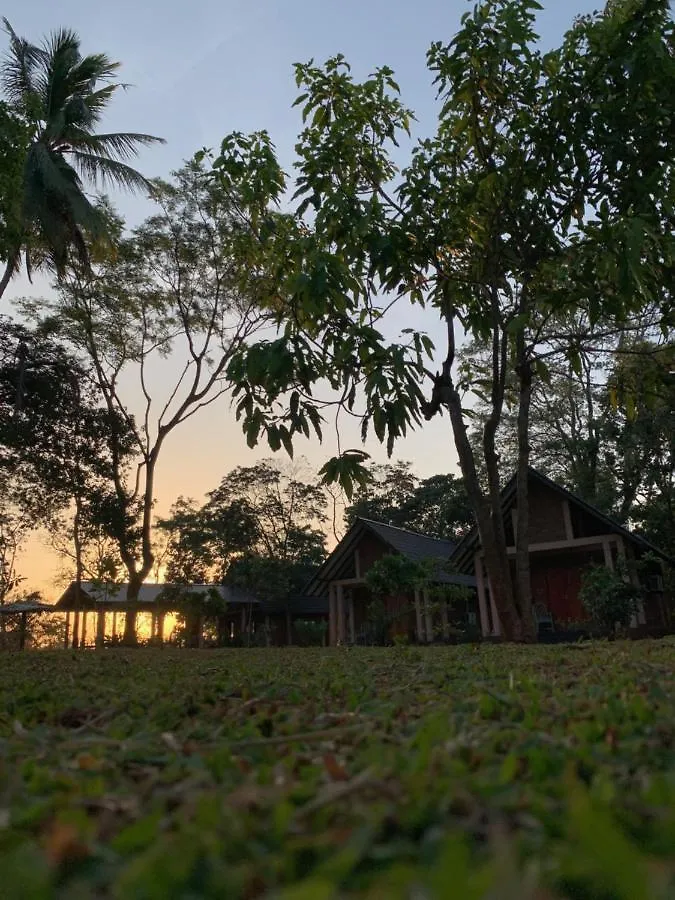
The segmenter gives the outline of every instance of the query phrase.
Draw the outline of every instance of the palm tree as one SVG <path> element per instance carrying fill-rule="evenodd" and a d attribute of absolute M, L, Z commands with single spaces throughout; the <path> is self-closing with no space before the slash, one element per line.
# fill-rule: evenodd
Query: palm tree
<path fill-rule="evenodd" d="M 149 182 L 126 162 L 143 146 L 163 142 L 160 138 L 138 133 L 96 133 L 102 114 L 118 89 L 126 86 L 112 80 L 120 66 L 103 54 L 81 55 L 79 35 L 68 29 L 57 30 L 39 47 L 17 36 L 7 19 L 2 19 L 9 38 L 9 49 L 0 66 L 0 81 L 9 104 L 28 124 L 31 134 L 23 171 L 20 239 L 9 252 L 4 274 L 0 280 L 0 298 L 24 258 L 29 278 L 33 264 L 46 264 L 62 275 L 73 251 L 83 265 L 88 266 L 87 238 L 95 240 L 107 237 L 105 219 L 88 197 L 85 188 L 86 181 L 98 186 L 112 185 L 129 190 L 150 190 Z"/>

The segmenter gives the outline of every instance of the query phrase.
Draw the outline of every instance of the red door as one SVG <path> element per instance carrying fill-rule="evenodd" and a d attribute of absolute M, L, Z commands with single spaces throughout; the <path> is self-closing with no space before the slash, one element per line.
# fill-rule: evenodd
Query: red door
<path fill-rule="evenodd" d="M 534 606 L 542 605 L 551 612 L 554 622 L 579 621 L 587 617 L 583 608 L 579 595 L 581 583 L 580 570 L 573 568 L 558 568 L 552 567 L 533 571 L 531 576 L 532 596 Z"/>
<path fill-rule="evenodd" d="M 579 594 L 581 583 L 580 571 L 576 569 L 564 568 L 553 568 L 547 570 L 548 598 L 548 605 L 555 621 L 559 622 L 566 621 L 580 621 L 586 617 Z"/>

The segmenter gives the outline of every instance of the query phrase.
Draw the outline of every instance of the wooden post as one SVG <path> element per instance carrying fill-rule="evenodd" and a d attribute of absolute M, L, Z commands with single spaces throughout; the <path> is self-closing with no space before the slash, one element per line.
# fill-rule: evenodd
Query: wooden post
<path fill-rule="evenodd" d="M 105 610 L 99 609 L 96 614 L 97 615 L 96 628 L 96 639 L 95 644 L 97 649 L 101 649 L 104 647 L 105 637 Z"/>
<path fill-rule="evenodd" d="M 440 601 L 441 607 L 441 616 L 442 632 L 444 640 L 447 641 L 450 639 L 450 631 L 448 611 L 448 602 L 445 598 Z"/>
<path fill-rule="evenodd" d="M 499 617 L 494 599 L 494 592 L 488 578 L 488 583 L 490 591 L 490 600 L 493 628 L 493 636 L 500 636 L 501 632 L 501 627 Z"/>
<path fill-rule="evenodd" d="M 356 642 L 355 619 L 354 604 L 353 591 L 350 591 L 348 610 L 349 616 L 349 626 L 350 642 L 355 645 Z"/>
<path fill-rule="evenodd" d="M 423 592 L 423 599 L 425 615 L 426 635 L 426 640 L 428 644 L 434 641 L 433 621 L 433 615 L 429 598 L 428 593 L 425 589 Z"/>
<path fill-rule="evenodd" d="M 481 632 L 484 637 L 489 635 L 490 631 L 485 586 L 485 582 L 483 568 L 483 562 L 480 555 L 476 554 L 474 558 L 475 574 L 477 586 Z"/>
<path fill-rule="evenodd" d="M 616 539 L 618 556 L 623 564 L 626 575 L 625 576 L 634 587 L 640 589 L 640 583 L 638 575 L 634 565 L 630 564 L 627 558 L 626 549 L 623 538 L 619 535 Z M 643 599 L 640 597 L 637 602 L 637 607 L 636 611 L 631 618 L 630 627 L 635 628 L 639 624 L 646 624 L 646 618 Z"/>
<path fill-rule="evenodd" d="M 204 625 L 204 616 L 200 614 L 197 619 L 198 635 L 198 648 L 202 649 L 204 646 L 204 631 L 203 633 Z"/>
<path fill-rule="evenodd" d="M 416 639 L 419 643 L 423 643 L 425 639 L 424 626 L 422 615 L 420 593 L 420 589 L 415 589 L 414 596 L 414 600 L 416 619 Z"/>
<path fill-rule="evenodd" d="M 82 630 L 80 638 L 80 647 L 81 649 L 86 647 L 87 633 L 87 612 L 85 609 L 82 614 Z"/>
<path fill-rule="evenodd" d="M 337 584 L 336 588 L 337 594 L 337 641 L 342 644 L 346 642 L 346 625 L 345 616 L 344 593 L 344 588 L 342 584 Z"/>
<path fill-rule="evenodd" d="M 162 611 L 157 614 L 157 635 L 159 646 L 163 648 L 164 642 L 164 628 L 165 612 Z"/>
<path fill-rule="evenodd" d="M 67 610 L 65 618 L 64 645 L 64 649 L 68 649 L 69 634 L 70 626 L 70 612 Z"/>
<path fill-rule="evenodd" d="M 271 629 L 270 616 L 266 614 L 265 619 L 266 643 L 268 647 L 271 645 Z"/>
<path fill-rule="evenodd" d="M 73 621 L 72 636 L 71 646 L 74 650 L 79 646 L 79 632 L 80 614 L 78 609 L 74 611 Z"/>
<path fill-rule="evenodd" d="M 329 583 L 329 645 L 334 647 L 337 643 L 337 612 L 336 591 L 334 583 Z"/>
<path fill-rule="evenodd" d="M 20 622 L 19 645 L 19 650 L 24 650 L 25 646 L 26 633 L 27 623 L 27 612 L 21 612 Z"/>
<path fill-rule="evenodd" d="M 290 613 L 289 609 L 287 607 L 286 612 L 286 620 L 287 642 L 288 646 L 291 646 L 292 642 L 292 625 Z"/>
<path fill-rule="evenodd" d="M 117 633 L 117 611 L 113 611 L 112 616 L 112 629 L 111 631 L 112 641 L 114 644 L 116 639 Z"/>
<path fill-rule="evenodd" d="M 604 561 L 605 565 L 608 569 L 613 570 L 614 566 L 611 550 L 609 539 L 604 539 L 602 543 L 603 547 Z"/>

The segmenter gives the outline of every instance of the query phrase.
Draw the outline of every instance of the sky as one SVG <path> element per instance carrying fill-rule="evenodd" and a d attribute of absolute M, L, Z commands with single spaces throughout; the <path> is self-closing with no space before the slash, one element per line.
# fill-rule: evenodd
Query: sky
<path fill-rule="evenodd" d="M 17 33 L 36 42 L 48 31 L 64 26 L 76 30 L 81 38 L 83 52 L 104 52 L 123 64 L 119 78 L 131 87 L 117 96 L 104 121 L 104 131 L 140 131 L 163 137 L 168 143 L 143 150 L 135 164 L 146 176 L 166 176 L 201 147 L 217 148 L 223 136 L 232 131 L 269 130 L 283 166 L 290 171 L 301 117 L 292 104 L 297 94 L 292 65 L 312 58 L 319 63 L 340 52 L 350 61 L 356 78 L 365 76 L 381 64 L 393 67 L 405 103 L 417 113 L 416 135 L 432 133 L 437 106 L 424 54 L 433 40 L 451 41 L 462 14 L 473 6 L 463 0 L 322 0 L 266 0 L 120 0 L 114 3 L 93 3 L 89 0 L 4 0 L 3 13 Z M 179 494 L 201 499 L 234 465 L 248 465 L 270 453 L 263 447 L 249 450 L 226 400 L 204 411 L 174 433 L 164 447 L 157 478 L 157 513 L 164 513 Z M 421 476 L 458 470 L 448 418 L 438 418 L 396 446 L 395 458 L 411 460 Z M 556 45 L 576 15 L 590 12 L 603 4 L 598 0 L 540 0 L 543 8 L 537 21 L 543 49 Z M 54 580 L 60 565 L 37 537 L 29 543 L 21 561 L 25 589 L 41 588 L 47 597 L 59 596 Z M 131 226 L 139 223 L 151 210 L 146 199 L 120 194 L 112 198 Z M 321 446 L 315 441 L 297 447 L 317 469 L 336 449 L 332 435 Z M 9 313 L 12 297 L 50 289 L 43 282 L 31 288 L 18 278 L 0 301 L 0 313 Z M 380 462 L 387 456 L 376 443 L 365 447 Z M 344 447 L 356 445 L 356 434 L 347 429 Z M 408 317 L 398 325 L 417 324 Z"/>

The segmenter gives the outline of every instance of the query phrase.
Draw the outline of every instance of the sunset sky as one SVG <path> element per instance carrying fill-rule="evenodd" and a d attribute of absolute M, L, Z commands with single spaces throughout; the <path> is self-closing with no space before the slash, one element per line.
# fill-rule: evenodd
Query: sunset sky
<path fill-rule="evenodd" d="M 275 3 L 258 0 L 179 0 L 120 0 L 114 3 L 93 3 L 82 0 L 4 0 L 3 11 L 17 33 L 37 42 L 49 30 L 67 25 L 81 36 L 83 53 L 102 51 L 123 63 L 120 79 L 134 86 L 114 100 L 104 124 L 104 131 L 141 131 L 165 137 L 168 144 L 143 151 L 136 165 L 147 176 L 165 176 L 201 147 L 216 147 L 227 132 L 268 129 L 284 166 L 290 172 L 295 140 L 301 125 L 300 112 L 292 107 L 296 93 L 291 64 L 313 58 L 319 63 L 340 51 L 351 63 L 356 77 L 364 76 L 381 64 L 393 67 L 406 104 L 417 112 L 416 136 L 432 132 L 437 106 L 424 58 L 432 40 L 451 40 L 462 14 L 472 6 L 462 0 L 340 0 L 287 0 Z M 271 454 L 263 447 L 250 452 L 226 400 L 205 410 L 173 434 L 163 450 L 157 481 L 157 511 L 162 514 L 180 494 L 201 499 L 231 467 Z M 411 460 L 420 475 L 457 470 L 449 422 L 439 418 L 397 446 L 396 457 Z M 602 5 L 601 0 L 542 0 L 539 29 L 544 47 L 556 45 L 576 14 L 589 12 Z M 37 538 L 31 541 L 20 562 L 26 589 L 41 588 L 49 599 L 59 594 L 54 582 L 59 562 Z M 131 226 L 138 223 L 152 209 L 144 198 L 120 195 L 113 198 Z M 330 428 L 324 445 L 306 441 L 297 447 L 317 469 L 336 448 Z M 49 291 L 47 283 L 30 286 L 18 278 L 0 301 L 0 313 L 9 313 L 13 297 Z M 426 324 L 420 313 L 401 312 L 392 328 Z M 359 445 L 356 432 L 350 427 L 343 436 L 343 447 Z M 377 460 L 385 460 L 384 451 L 377 444 L 365 447 Z M 166 373 L 157 369 L 155 377 L 160 384 Z M 167 364 L 178 371 L 180 363 Z"/>

